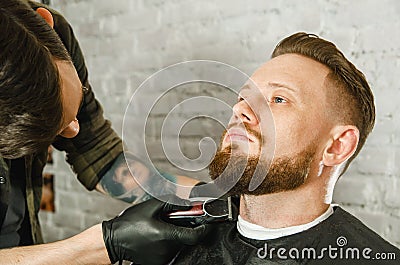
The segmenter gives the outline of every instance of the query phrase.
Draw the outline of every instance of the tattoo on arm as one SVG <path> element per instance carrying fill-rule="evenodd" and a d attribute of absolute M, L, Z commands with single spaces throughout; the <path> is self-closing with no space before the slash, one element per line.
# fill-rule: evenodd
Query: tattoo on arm
<path fill-rule="evenodd" d="M 168 174 L 155 172 L 153 168 L 144 164 L 142 161 L 131 154 L 126 153 L 124 154 L 120 154 L 112 166 L 101 179 L 99 183 L 100 187 L 99 190 L 102 190 L 112 197 L 130 203 L 136 204 L 147 200 L 155 196 L 167 194 L 175 194 L 176 190 L 174 183 L 176 183 L 176 178 Z M 159 174 L 161 174 L 164 178 L 169 180 L 167 183 L 160 178 Z"/>

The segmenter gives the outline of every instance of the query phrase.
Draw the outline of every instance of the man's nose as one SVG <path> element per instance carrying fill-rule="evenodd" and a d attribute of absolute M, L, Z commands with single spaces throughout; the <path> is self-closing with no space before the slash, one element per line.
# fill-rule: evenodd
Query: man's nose
<path fill-rule="evenodd" d="M 246 123 L 250 125 L 257 125 L 258 123 L 258 119 L 253 110 L 254 106 L 251 106 L 246 100 L 242 100 L 238 102 L 233 106 L 233 115 L 232 119 L 238 120 L 238 118 L 241 122 Z"/>
<path fill-rule="evenodd" d="M 80 128 L 78 120 L 75 118 L 59 135 L 66 138 L 72 138 L 76 136 L 79 132 Z"/>

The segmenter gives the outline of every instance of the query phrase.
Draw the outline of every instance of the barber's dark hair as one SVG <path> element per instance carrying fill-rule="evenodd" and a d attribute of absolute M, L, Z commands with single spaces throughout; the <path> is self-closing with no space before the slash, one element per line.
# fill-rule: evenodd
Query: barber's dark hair
<path fill-rule="evenodd" d="M 54 60 L 70 61 L 69 55 L 55 31 L 48 25 L 46 21 L 29 6 L 26 1 L 16 0 L 0 1 L 0 140 L 0 156 L 12 159 L 46 149 L 54 140 L 61 128 L 63 113 L 61 95 L 60 78 Z"/>
<path fill-rule="evenodd" d="M 372 131 L 375 121 L 375 107 L 373 94 L 363 73 L 356 68 L 343 54 L 334 44 L 315 35 L 301 32 L 292 35 L 284 39 L 277 45 L 272 54 L 272 58 L 285 54 L 293 53 L 302 55 L 324 64 L 331 70 L 326 79 L 325 84 L 327 88 L 327 99 L 330 105 L 330 110 L 326 110 L 337 123 L 345 125 L 353 125 L 357 127 L 360 133 L 360 139 L 356 151 L 348 161 L 342 173 L 343 174 L 352 160 L 357 156 L 364 144 L 368 135 Z"/>

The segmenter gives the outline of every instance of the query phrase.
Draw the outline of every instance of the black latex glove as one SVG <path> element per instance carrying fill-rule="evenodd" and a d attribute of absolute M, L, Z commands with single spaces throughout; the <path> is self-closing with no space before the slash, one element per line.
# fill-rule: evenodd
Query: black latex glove
<path fill-rule="evenodd" d="M 193 187 L 190 193 L 189 198 L 205 197 L 216 198 L 222 197 L 223 193 L 215 184 L 213 185 L 208 185 L 206 190 L 201 186 L 206 185 L 208 184 L 204 182 L 199 182 Z"/>
<path fill-rule="evenodd" d="M 207 226 L 203 225 L 194 228 L 180 227 L 162 221 L 159 217 L 162 211 L 169 207 L 169 204 L 160 201 L 155 198 L 127 209 L 118 217 L 102 223 L 103 238 L 107 249 L 110 260 L 113 264 L 117 261 L 126 260 L 139 264 L 153 265 L 160 264 L 164 264 L 172 260 L 179 251 L 185 245 L 193 245 L 197 243 L 206 235 L 209 230 Z M 172 198 L 176 203 L 177 197 L 173 196 Z"/>

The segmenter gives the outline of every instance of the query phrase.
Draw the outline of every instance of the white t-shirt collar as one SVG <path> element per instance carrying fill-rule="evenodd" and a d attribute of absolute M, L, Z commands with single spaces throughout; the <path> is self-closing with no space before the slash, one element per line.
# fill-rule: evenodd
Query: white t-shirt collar
<path fill-rule="evenodd" d="M 327 219 L 334 212 L 332 203 L 328 208 L 326 212 L 325 212 L 314 220 L 308 223 L 300 225 L 287 227 L 283 228 L 278 228 L 272 229 L 263 227 L 249 222 L 244 220 L 240 215 L 238 216 L 237 227 L 239 233 L 243 236 L 247 238 L 258 240 L 267 240 L 274 239 L 299 233 L 308 229 L 314 226 Z"/>

